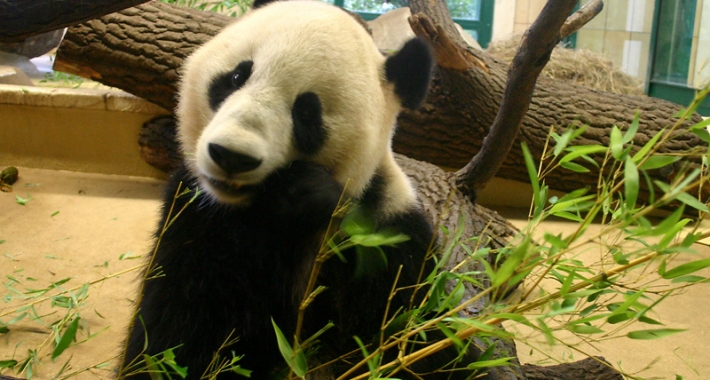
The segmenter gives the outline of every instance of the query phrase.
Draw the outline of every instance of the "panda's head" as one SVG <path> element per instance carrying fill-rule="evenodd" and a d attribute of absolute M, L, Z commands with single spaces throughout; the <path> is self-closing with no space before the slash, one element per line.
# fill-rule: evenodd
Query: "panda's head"
<path fill-rule="evenodd" d="M 296 160 L 308 160 L 327 167 L 335 179 L 343 184 L 348 181 L 349 196 L 359 197 L 365 191 L 375 173 L 384 166 L 393 165 L 391 143 L 396 117 L 402 106 L 416 108 L 426 95 L 431 73 L 432 60 L 428 47 L 420 40 L 412 40 L 397 53 L 385 60 L 365 29 L 343 10 L 320 2 L 290 1 L 272 3 L 249 12 L 195 52 L 185 63 L 177 112 L 179 120 L 178 135 L 187 165 L 206 191 L 221 203 L 240 204 L 248 202 L 251 190 L 276 170 Z"/>

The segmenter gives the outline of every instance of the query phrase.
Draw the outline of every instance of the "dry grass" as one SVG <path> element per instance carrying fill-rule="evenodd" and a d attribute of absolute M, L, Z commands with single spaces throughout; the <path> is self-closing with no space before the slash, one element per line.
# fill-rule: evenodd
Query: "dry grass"
<path fill-rule="evenodd" d="M 557 47 L 553 51 L 550 61 L 543 70 L 542 75 L 552 78 L 571 82 L 586 87 L 614 93 L 632 95 L 643 95 L 643 85 L 641 81 L 626 74 L 614 66 L 612 61 L 601 54 L 583 49 L 575 50 Z M 508 63 L 513 60 L 521 39 L 521 34 L 506 40 L 493 41 L 486 50 L 489 54 L 498 59 Z"/>

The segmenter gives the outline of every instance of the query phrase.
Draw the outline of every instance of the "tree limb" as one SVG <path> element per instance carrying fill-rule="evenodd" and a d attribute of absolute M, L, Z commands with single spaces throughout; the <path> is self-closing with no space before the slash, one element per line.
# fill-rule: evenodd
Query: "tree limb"
<path fill-rule="evenodd" d="M 17 42 L 34 35 L 62 28 L 111 13 L 146 2 L 148 0 L 69 0 L 57 1 L 35 0 L 0 0 L 0 42 Z"/>
<path fill-rule="evenodd" d="M 566 38 L 578 30 L 585 25 L 595 17 L 602 11 L 604 5 L 602 0 L 591 0 L 569 17 L 567 19 L 562 27 L 561 26 L 560 35 L 561 39 Z"/>
<path fill-rule="evenodd" d="M 515 141 L 530 104 L 537 79 L 540 73 L 547 63 L 554 48 L 562 39 L 561 30 L 577 2 L 576 0 L 549 0 L 535 21 L 523 36 L 520 47 L 509 69 L 503 100 L 488 134 L 484 140 L 481 149 L 466 166 L 457 172 L 457 182 L 461 190 L 475 197 L 475 192 L 481 190 L 495 176 Z M 565 30 L 569 32 L 574 27 L 579 28 L 585 18 L 575 17 L 575 24 Z M 593 14 L 585 11 L 584 15 Z"/>

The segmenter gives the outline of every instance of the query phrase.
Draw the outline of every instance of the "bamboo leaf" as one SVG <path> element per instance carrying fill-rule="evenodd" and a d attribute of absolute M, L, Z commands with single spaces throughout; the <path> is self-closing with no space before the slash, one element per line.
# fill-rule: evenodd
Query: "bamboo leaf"
<path fill-rule="evenodd" d="M 645 287 L 629 296 L 629 295 L 624 294 L 625 302 L 617 308 L 613 310 L 610 316 L 611 317 L 615 315 L 622 314 L 626 312 L 631 306 L 635 304 L 638 299 L 645 293 Z"/>
<path fill-rule="evenodd" d="M 595 326 L 590 326 L 582 324 L 575 324 L 573 325 L 567 325 L 568 330 L 574 333 L 579 334 L 593 334 L 602 333 L 605 331 Z"/>
<path fill-rule="evenodd" d="M 18 361 L 14 360 L 0 360 L 0 369 L 5 368 L 14 368 L 18 363 Z"/>
<path fill-rule="evenodd" d="M 706 130 L 707 127 L 710 126 L 710 118 L 707 118 L 690 127 L 691 132 L 692 131 L 701 130 Z"/>
<path fill-rule="evenodd" d="M 527 235 L 523 241 L 503 263 L 500 268 L 496 273 L 495 278 L 491 280 L 493 288 L 498 287 L 502 285 L 512 276 L 516 269 L 525 258 L 530 242 L 530 235 Z"/>
<path fill-rule="evenodd" d="M 566 148 L 569 143 L 571 137 L 574 130 L 572 129 L 568 129 L 560 136 L 555 138 L 555 146 L 553 152 L 553 156 L 556 157 Z"/>
<path fill-rule="evenodd" d="M 460 338 L 456 336 L 455 332 L 453 331 L 444 324 L 442 323 L 437 323 L 436 325 L 437 327 L 446 337 L 447 338 L 452 341 L 454 345 L 460 349 L 464 347 L 464 343 L 463 342 Z"/>
<path fill-rule="evenodd" d="M 575 277 L 575 270 L 572 270 L 566 278 L 562 285 L 560 289 L 560 294 L 563 296 L 567 295 Z"/>
<path fill-rule="evenodd" d="M 683 192 L 683 193 L 678 194 L 677 199 L 685 204 L 698 210 L 704 212 L 710 212 L 707 206 L 701 202 L 695 197 L 687 193 Z"/>
<path fill-rule="evenodd" d="M 379 359 L 379 354 L 367 361 L 368 368 L 372 375 L 376 375 L 380 372 L 378 371 Z M 361 340 L 361 339 L 354 335 L 354 339 L 360 348 L 362 352 L 364 357 L 368 357 L 369 353 L 365 344 Z"/>
<path fill-rule="evenodd" d="M 625 180 L 624 184 L 625 190 L 626 205 L 628 210 L 631 210 L 635 207 L 638 196 L 639 190 L 639 175 L 638 170 L 632 158 L 627 156 L 625 163 Z"/>
<path fill-rule="evenodd" d="M 682 158 L 679 156 L 655 155 L 647 158 L 639 168 L 639 169 L 644 170 L 649 170 L 661 168 L 672 164 L 680 160 Z"/>
<path fill-rule="evenodd" d="M 664 135 L 665 129 L 662 129 L 647 142 L 633 157 L 633 160 L 638 163 L 648 154 L 655 145 L 659 139 Z"/>
<path fill-rule="evenodd" d="M 683 282 L 694 283 L 698 283 L 703 281 L 707 282 L 710 281 L 710 279 L 705 277 L 692 275 L 686 275 L 688 276 L 683 276 L 677 277 L 672 280 L 672 283 L 679 283 Z"/>
<path fill-rule="evenodd" d="M 173 370 L 175 374 L 179 375 L 182 379 L 187 377 L 187 372 L 188 368 L 186 367 L 179 366 L 175 360 L 175 356 L 174 352 L 172 348 L 163 351 L 163 362 L 169 366 Z"/>
<path fill-rule="evenodd" d="M 676 334 L 682 332 L 686 331 L 686 329 L 654 329 L 652 330 L 640 330 L 634 331 L 627 333 L 627 337 L 632 339 L 645 340 L 649 340 L 661 338 Z"/>
<path fill-rule="evenodd" d="M 681 217 L 683 214 L 685 206 L 681 204 L 681 207 L 679 207 L 670 215 L 666 218 L 654 228 L 650 232 L 652 236 L 657 236 L 666 234 L 669 231 L 679 222 Z"/>
<path fill-rule="evenodd" d="M 467 368 L 471 370 L 476 369 L 495 367 L 497 367 L 511 364 L 511 360 L 515 359 L 515 357 L 505 357 L 496 359 L 480 361 L 475 362 L 468 365 Z"/>
<path fill-rule="evenodd" d="M 695 129 L 697 130 L 692 130 L 692 134 L 693 133 L 699 138 L 703 141 L 707 143 L 710 143 L 710 134 L 707 129 Z M 705 121 L 710 120 L 709 118 Z"/>
<path fill-rule="evenodd" d="M 675 238 L 677 238 L 678 234 L 683 227 L 691 221 L 690 219 L 682 219 L 671 228 L 664 236 L 659 242 L 658 245 L 659 249 L 662 250 L 666 248 Z"/>
<path fill-rule="evenodd" d="M 579 173 L 585 173 L 590 172 L 590 170 L 579 164 L 572 162 L 560 162 L 560 166 L 566 169 Z"/>
<path fill-rule="evenodd" d="M 294 350 L 288 340 L 272 318 L 272 324 L 277 337 L 278 348 L 289 366 L 298 377 L 304 378 L 305 374 L 307 371 L 307 364 L 305 355 L 302 349 L 296 344 L 296 353 Z"/>
<path fill-rule="evenodd" d="M 547 344 L 550 346 L 554 346 L 556 343 L 553 332 L 552 331 L 549 327 L 543 320 L 542 318 L 537 319 L 538 327 L 546 339 Z"/>
<path fill-rule="evenodd" d="M 680 265 L 672 269 L 665 271 L 665 273 L 662 273 L 662 277 L 666 279 L 671 279 L 690 274 L 705 268 L 710 267 L 710 259 L 703 259 Z"/>
<path fill-rule="evenodd" d="M 32 198 L 29 194 L 27 194 L 27 198 L 23 198 L 18 195 L 15 196 L 16 202 L 17 204 L 25 206 Z"/>
<path fill-rule="evenodd" d="M 380 232 L 363 235 L 352 235 L 349 240 L 354 244 L 367 247 L 392 246 L 410 240 L 410 237 L 404 234 L 396 234 L 385 231 L 380 231 Z"/>
<path fill-rule="evenodd" d="M 527 171 L 533 188 L 534 194 L 539 194 L 540 190 L 540 186 L 538 178 L 537 169 L 535 165 L 534 160 L 530 151 L 526 143 L 522 141 L 521 146 Z"/>
<path fill-rule="evenodd" d="M 609 314 L 604 313 L 602 314 L 596 314 L 588 317 L 582 318 L 570 322 L 566 325 L 588 324 L 587 323 L 598 320 L 604 318 L 606 318 Z"/>
<path fill-rule="evenodd" d="M 501 313 L 499 314 L 495 314 L 490 316 L 491 319 L 499 318 L 503 319 L 507 319 L 515 322 L 523 324 L 530 327 L 533 327 L 532 323 L 524 316 L 520 314 L 510 313 Z"/>
<path fill-rule="evenodd" d="M 625 312 L 627 313 L 618 314 L 610 316 L 607 320 L 607 322 L 611 324 L 615 324 L 623 322 L 633 318 L 635 314 L 636 313 L 630 312 Z"/>
<path fill-rule="evenodd" d="M 71 343 L 71 342 L 75 340 L 78 328 L 79 322 L 81 318 L 77 317 L 69 324 L 64 333 L 59 341 L 56 345 L 52 353 L 52 359 L 53 361 L 67 349 Z"/>
<path fill-rule="evenodd" d="M 592 154 L 604 152 L 609 148 L 599 145 L 585 145 L 583 146 L 574 146 L 567 149 L 570 152 L 565 155 L 559 160 L 560 163 L 573 161 L 574 159 Z"/>
<path fill-rule="evenodd" d="M 612 153 L 612 156 L 616 159 L 620 161 L 622 160 L 623 152 L 623 138 L 621 132 L 617 126 L 613 126 L 610 136 L 610 145 Z"/>
<path fill-rule="evenodd" d="M 640 112 L 637 111 L 633 120 L 626 132 L 624 134 L 623 139 L 623 143 L 625 144 L 631 142 L 635 136 L 638 130 L 639 124 Z"/>

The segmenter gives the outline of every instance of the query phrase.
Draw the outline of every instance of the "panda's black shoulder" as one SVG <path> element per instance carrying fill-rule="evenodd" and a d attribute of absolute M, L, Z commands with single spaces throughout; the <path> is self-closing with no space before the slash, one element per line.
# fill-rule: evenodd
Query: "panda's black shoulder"
<path fill-rule="evenodd" d="M 398 213 L 380 216 L 379 223 L 382 226 L 397 226 L 398 229 L 406 231 L 413 236 L 425 239 L 431 239 L 433 232 L 429 216 L 421 207 L 418 203 L 414 203 L 407 209 Z M 374 210 L 376 213 L 383 208 L 383 203 L 388 201 L 384 196 L 384 192 L 387 185 L 386 179 L 380 173 L 376 173 L 371 180 L 369 185 L 360 200 L 361 205 L 370 210 Z"/>
<path fill-rule="evenodd" d="M 251 7 L 252 9 L 256 9 L 273 2 L 279 1 L 277 0 L 254 0 Z"/>

